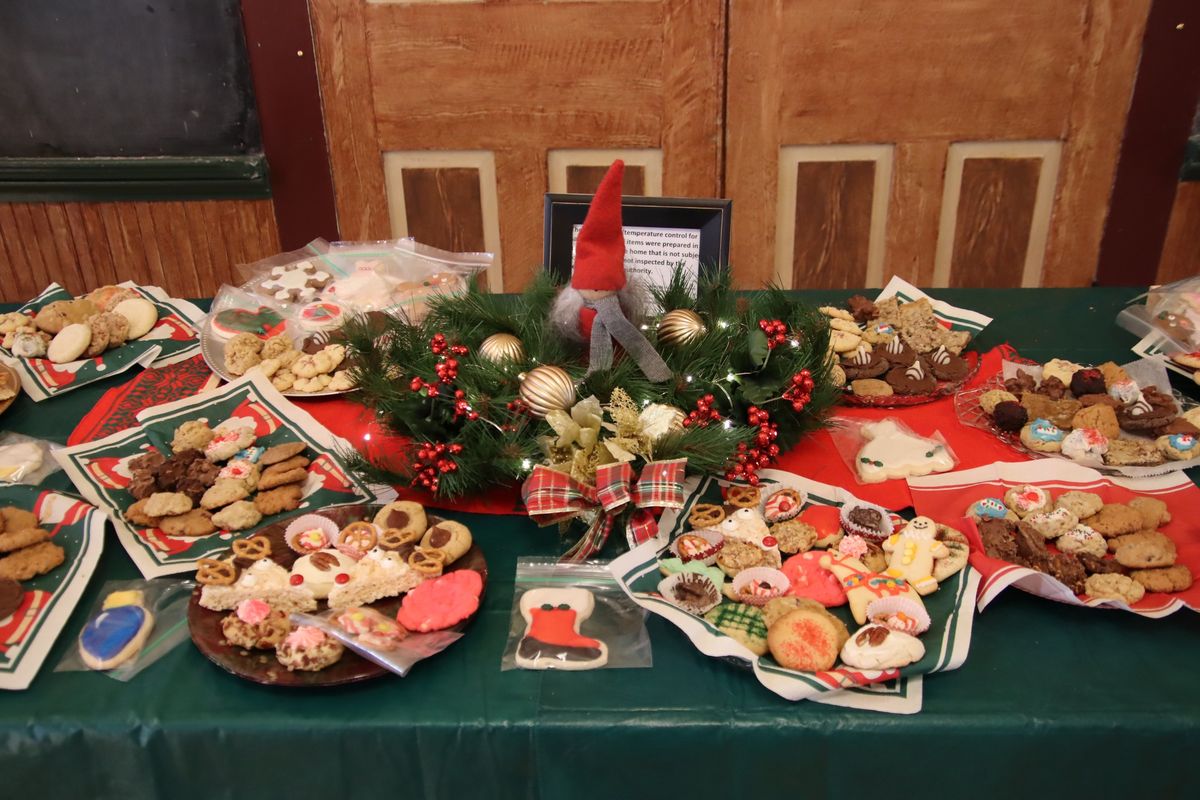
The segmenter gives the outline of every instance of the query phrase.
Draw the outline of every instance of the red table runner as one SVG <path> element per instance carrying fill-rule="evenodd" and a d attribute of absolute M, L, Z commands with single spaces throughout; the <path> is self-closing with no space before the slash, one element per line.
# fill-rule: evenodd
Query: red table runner
<path fill-rule="evenodd" d="M 68 438 L 69 445 L 100 438 L 137 423 L 133 415 L 143 407 L 200 392 L 212 376 L 198 357 L 161 369 L 146 370 L 127 383 L 108 391 Z M 960 461 L 955 469 L 967 469 L 996 462 L 1029 460 L 987 432 L 960 424 L 956 415 L 952 395 L 927 404 L 890 409 L 880 408 L 840 407 L 837 415 L 871 421 L 895 416 L 921 436 L 940 432 Z M 823 483 L 845 487 L 860 498 L 897 510 L 913 505 L 907 482 L 901 478 L 877 484 L 858 484 L 853 473 L 840 456 L 829 433 L 823 431 L 806 437 L 773 466 Z M 394 439 L 381 433 L 373 423 L 371 410 L 343 397 L 310 398 L 290 398 L 335 434 L 348 440 L 374 460 L 385 463 L 397 452 Z M 433 507 L 449 507 L 468 512 L 503 514 L 524 514 L 518 487 L 501 488 L 477 497 L 456 498 L 453 502 L 400 486 L 401 498 L 413 499 Z M 1003 359 L 1011 356 L 1011 348 L 1004 344 L 984 354 L 977 374 L 964 388 L 978 387 L 999 373 Z"/>

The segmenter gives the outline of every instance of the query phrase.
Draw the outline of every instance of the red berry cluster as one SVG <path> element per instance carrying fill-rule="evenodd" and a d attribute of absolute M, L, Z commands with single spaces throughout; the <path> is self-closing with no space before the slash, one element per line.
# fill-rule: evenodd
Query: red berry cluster
<path fill-rule="evenodd" d="M 437 333 L 431 338 L 430 345 L 431 351 L 436 355 L 442 355 L 446 353 L 462 356 L 467 354 L 469 350 L 465 345 L 450 345 L 447 341 L 445 335 L 441 333 Z"/>
<path fill-rule="evenodd" d="M 435 371 L 438 377 L 439 383 L 446 384 L 452 383 L 457 377 L 457 372 L 459 364 L 456 358 L 445 358 L 435 366 Z"/>
<path fill-rule="evenodd" d="M 437 397 L 439 394 L 438 384 L 434 383 L 428 383 L 418 376 L 415 376 L 410 383 L 410 387 L 413 392 L 425 391 L 428 397 Z"/>
<path fill-rule="evenodd" d="M 780 448 L 775 442 L 778 435 L 778 426 L 770 421 L 770 412 L 752 405 L 747 411 L 748 423 L 758 428 L 752 444 L 740 443 L 733 461 L 727 468 L 725 475 L 727 480 L 741 480 L 755 486 L 759 484 L 758 470 L 767 467 L 776 460 L 780 452 Z"/>
<path fill-rule="evenodd" d="M 713 394 L 705 394 L 696 401 L 696 409 L 688 413 L 682 423 L 683 427 L 707 427 L 710 423 L 721 420 L 719 412 L 712 407 L 715 400 Z"/>
<path fill-rule="evenodd" d="M 794 411 L 801 412 L 811 400 L 814 383 L 809 370 L 803 369 L 791 377 L 791 387 L 784 391 L 782 397 L 791 402 Z"/>
<path fill-rule="evenodd" d="M 464 448 L 461 444 L 452 444 L 425 442 L 418 448 L 416 459 L 409 464 L 415 474 L 410 485 L 419 485 L 432 492 L 437 491 L 441 475 L 456 471 L 459 467 L 451 457 L 460 454 Z"/>
<path fill-rule="evenodd" d="M 770 320 L 764 319 L 759 320 L 758 324 L 760 328 L 767 336 L 767 342 L 769 349 L 772 349 L 787 342 L 787 325 L 779 319 Z"/>
<path fill-rule="evenodd" d="M 454 404 L 454 419 L 457 420 L 461 417 L 466 417 L 469 421 L 473 421 L 479 418 L 478 412 L 474 411 L 469 403 L 466 399 L 466 393 L 462 390 L 456 390 L 454 394 L 455 399 Z"/>

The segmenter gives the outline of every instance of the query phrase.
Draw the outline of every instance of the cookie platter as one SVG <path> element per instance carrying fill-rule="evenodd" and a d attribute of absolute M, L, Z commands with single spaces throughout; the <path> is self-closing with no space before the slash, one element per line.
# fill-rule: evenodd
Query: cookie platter
<path fill-rule="evenodd" d="M 1043 460 L 1034 462 L 1001 463 L 950 474 L 909 479 L 917 513 L 964 517 L 961 527 L 971 544 L 971 564 L 983 574 L 979 603 L 981 610 L 1009 585 L 1044 598 L 1074 605 L 1128 610 L 1146 617 L 1161 617 L 1183 608 L 1200 609 L 1200 588 L 1193 581 L 1200 564 L 1200 538 L 1189 522 L 1200 509 L 1200 491 L 1183 472 L 1133 480 L 1105 477 L 1094 470 L 1064 461 Z"/>
<path fill-rule="evenodd" d="M 977 576 L 966 566 L 969 548 L 964 534 L 925 516 L 905 521 L 840 489 L 768 469 L 762 491 L 706 478 L 691 481 L 689 498 L 682 512 L 663 515 L 669 543 L 649 542 L 613 562 L 612 573 L 637 603 L 672 622 L 705 654 L 750 664 L 760 682 L 783 697 L 908 712 L 898 697 L 889 709 L 888 688 L 934 670 L 954 668 L 965 657 L 969 642 Z"/>
<path fill-rule="evenodd" d="M 21 390 L 21 383 L 19 375 L 12 369 L 0 362 L 0 414 L 4 413 L 15 401 Z"/>
<path fill-rule="evenodd" d="M 874 303 L 861 295 L 851 296 L 843 308 L 828 306 L 819 309 L 829 321 L 832 351 L 838 356 L 832 378 L 844 387 L 842 402 L 847 405 L 874 407 L 899 407 L 923 404 L 954 394 L 977 373 L 981 360 L 979 353 L 965 350 L 972 337 L 991 319 L 934 300 L 896 278 Z"/>
<path fill-rule="evenodd" d="M 29 686 L 82 595 L 104 549 L 105 515 L 93 506 L 69 495 L 28 486 L 0 486 L 0 641 L 4 646 L 0 669 L 0 689 L 23 689 Z"/>
<path fill-rule="evenodd" d="M 357 640 L 385 653 L 416 637 L 441 632 L 461 634 L 477 615 L 489 571 L 482 551 L 463 524 L 426 515 L 420 504 L 400 501 L 385 505 L 361 504 L 332 507 L 264 527 L 249 539 L 237 542 L 232 550 L 201 562 L 188 611 L 189 630 L 194 644 L 210 661 L 229 673 L 254 683 L 290 687 L 332 686 L 375 679 L 389 672 L 383 666 L 358 654 L 294 613 L 321 615 Z M 447 643 L 458 637 L 441 637 Z"/>
<path fill-rule="evenodd" d="M 356 387 L 348 384 L 349 377 L 343 365 L 344 347 L 337 344 L 329 334 L 313 334 L 306 337 L 297 345 L 285 330 L 268 337 L 260 334 L 242 333 L 230 338 L 223 338 L 215 333 L 210 320 L 201 328 L 200 345 L 202 355 L 209 368 L 224 381 L 230 382 L 251 371 L 261 372 L 285 397 L 321 397 L 341 395 L 354 391 Z M 296 388 L 298 376 L 291 368 L 303 357 L 314 363 L 304 370 L 308 378 L 320 380 L 328 379 L 328 386 L 311 391 L 303 391 Z M 281 336 L 273 346 L 266 343 Z M 263 365 L 273 357 L 274 363 Z M 228 352 L 231 345 L 235 352 Z"/>
<path fill-rule="evenodd" d="M 1127 370 L 1138 370 L 1139 364 L 1120 366 L 1111 361 L 1092 367 L 1054 358 L 1043 365 L 1010 357 L 1004 372 L 988 383 L 955 395 L 955 411 L 961 423 L 989 432 L 1024 456 L 1074 461 L 1103 473 L 1139 477 L 1183 470 L 1200 464 L 1200 412 L 1193 402 L 1173 390 L 1165 391 L 1152 383 L 1135 381 Z"/>

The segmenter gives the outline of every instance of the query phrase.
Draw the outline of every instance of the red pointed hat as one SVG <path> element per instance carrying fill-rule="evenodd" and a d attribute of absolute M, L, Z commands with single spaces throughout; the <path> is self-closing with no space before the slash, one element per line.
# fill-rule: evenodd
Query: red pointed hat
<path fill-rule="evenodd" d="M 571 282 L 573 288 L 580 290 L 620 291 L 626 284 L 624 265 L 625 246 L 621 222 L 621 197 L 624 163 L 618 159 L 609 168 L 595 193 L 577 239 L 575 261 Z"/>

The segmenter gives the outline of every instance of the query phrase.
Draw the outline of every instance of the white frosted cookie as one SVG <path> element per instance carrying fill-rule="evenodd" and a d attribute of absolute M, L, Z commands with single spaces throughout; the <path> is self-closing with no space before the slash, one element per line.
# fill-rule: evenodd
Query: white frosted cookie
<path fill-rule="evenodd" d="M 66 326 L 54 336 L 47 349 L 47 358 L 56 363 L 64 363 L 74 361 L 80 358 L 91 344 L 92 331 L 89 325 L 81 323 L 77 323 Z"/>
<path fill-rule="evenodd" d="M 152 302 L 140 297 L 123 300 L 112 311 L 128 320 L 129 325 L 128 340 L 135 340 L 147 334 L 154 326 L 158 319 L 158 311 Z"/>

